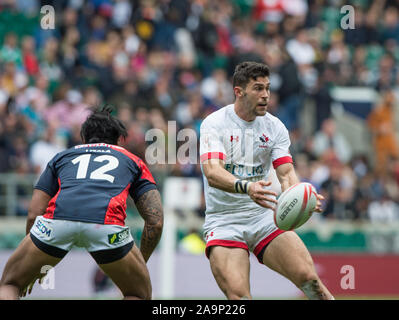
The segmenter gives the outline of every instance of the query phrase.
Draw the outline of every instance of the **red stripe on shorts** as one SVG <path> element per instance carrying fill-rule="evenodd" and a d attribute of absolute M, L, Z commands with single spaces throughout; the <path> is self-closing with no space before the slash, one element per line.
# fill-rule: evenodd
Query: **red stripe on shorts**
<path fill-rule="evenodd" d="M 265 238 L 259 242 L 257 246 L 255 247 L 254 252 L 255 256 L 257 256 L 260 263 L 264 263 L 259 259 L 258 255 L 262 250 L 265 246 L 266 246 L 275 238 L 279 235 L 285 232 L 285 230 L 277 229 Z"/>
<path fill-rule="evenodd" d="M 209 251 L 210 247 L 214 246 L 218 246 L 231 247 L 240 248 L 244 249 L 248 251 L 248 247 L 245 243 L 237 241 L 229 240 L 222 240 L 214 239 L 216 240 L 212 240 L 207 243 L 205 252 L 208 259 L 209 257 Z"/>

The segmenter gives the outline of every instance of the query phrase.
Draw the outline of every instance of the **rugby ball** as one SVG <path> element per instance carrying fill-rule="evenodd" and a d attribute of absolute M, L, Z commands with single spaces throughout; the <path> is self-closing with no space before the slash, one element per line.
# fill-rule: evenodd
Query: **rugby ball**
<path fill-rule="evenodd" d="M 276 210 L 274 212 L 274 222 L 279 229 L 286 230 L 292 230 L 298 228 L 306 222 L 311 216 L 316 206 L 317 200 L 317 192 L 314 186 L 309 183 L 299 183 L 292 186 L 283 192 L 278 199 Z"/>

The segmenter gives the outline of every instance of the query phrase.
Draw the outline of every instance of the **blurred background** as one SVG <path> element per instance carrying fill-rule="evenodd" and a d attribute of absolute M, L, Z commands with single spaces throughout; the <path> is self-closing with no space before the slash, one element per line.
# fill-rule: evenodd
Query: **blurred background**
<path fill-rule="evenodd" d="M 162 130 L 168 139 L 168 121 L 175 121 L 178 130 L 189 128 L 199 133 L 200 122 L 210 113 L 234 101 L 231 80 L 235 65 L 246 60 L 264 62 L 270 66 L 271 92 L 269 112 L 279 117 L 290 131 L 292 153 L 296 170 L 302 181 L 310 182 L 326 197 L 324 213 L 314 216 L 297 231 L 313 255 L 320 277 L 337 298 L 399 298 L 399 278 L 396 271 L 399 266 L 399 74 L 397 65 L 399 57 L 399 0 L 370 1 L 310 0 L 62 0 L 0 0 L 0 271 L 24 235 L 27 210 L 35 181 L 48 162 L 56 153 L 81 142 L 79 134 L 80 126 L 90 112 L 91 107 L 109 103 L 115 107 L 115 114 L 127 125 L 129 136 L 123 146 L 143 159 L 150 142 L 144 138 L 147 131 L 154 128 Z M 149 164 L 166 203 L 175 195 L 185 192 L 195 199 L 192 203 L 166 206 L 168 217 L 173 216 L 173 226 L 164 231 L 162 243 L 148 262 L 153 283 L 154 298 L 224 298 L 213 279 L 203 250 L 202 229 L 205 208 L 202 192 L 202 178 L 199 164 Z M 120 294 L 85 252 L 75 249 L 56 268 L 56 285 L 54 290 L 43 290 L 37 285 L 31 298 L 116 298 Z M 285 279 L 261 266 L 252 255 L 251 286 L 254 298 L 302 298 L 300 291 Z M 140 242 L 142 222 L 133 203 L 129 203 L 127 222 L 137 243 Z M 54 10 L 54 28 L 44 29 L 42 23 L 49 11 L 40 10 L 50 4 Z M 344 28 L 348 12 L 340 10 L 347 3 L 353 7 L 353 28 Z M 164 186 L 169 181 L 175 181 L 167 191 Z"/>

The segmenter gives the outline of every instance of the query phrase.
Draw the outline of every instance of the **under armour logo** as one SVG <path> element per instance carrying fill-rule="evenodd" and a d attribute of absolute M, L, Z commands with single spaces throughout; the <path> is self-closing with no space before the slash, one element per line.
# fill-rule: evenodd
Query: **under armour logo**
<path fill-rule="evenodd" d="M 234 139 L 237 143 L 239 140 L 239 136 L 233 137 L 235 136 L 231 135 L 230 140 L 231 143 Z"/>

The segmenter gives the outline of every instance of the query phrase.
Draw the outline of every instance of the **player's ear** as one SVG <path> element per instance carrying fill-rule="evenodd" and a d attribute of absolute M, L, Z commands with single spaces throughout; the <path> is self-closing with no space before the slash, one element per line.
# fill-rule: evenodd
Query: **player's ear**
<path fill-rule="evenodd" d="M 241 87 L 237 86 L 235 87 L 234 88 L 234 92 L 236 97 L 239 98 L 243 97 L 244 93 L 244 89 Z"/>

